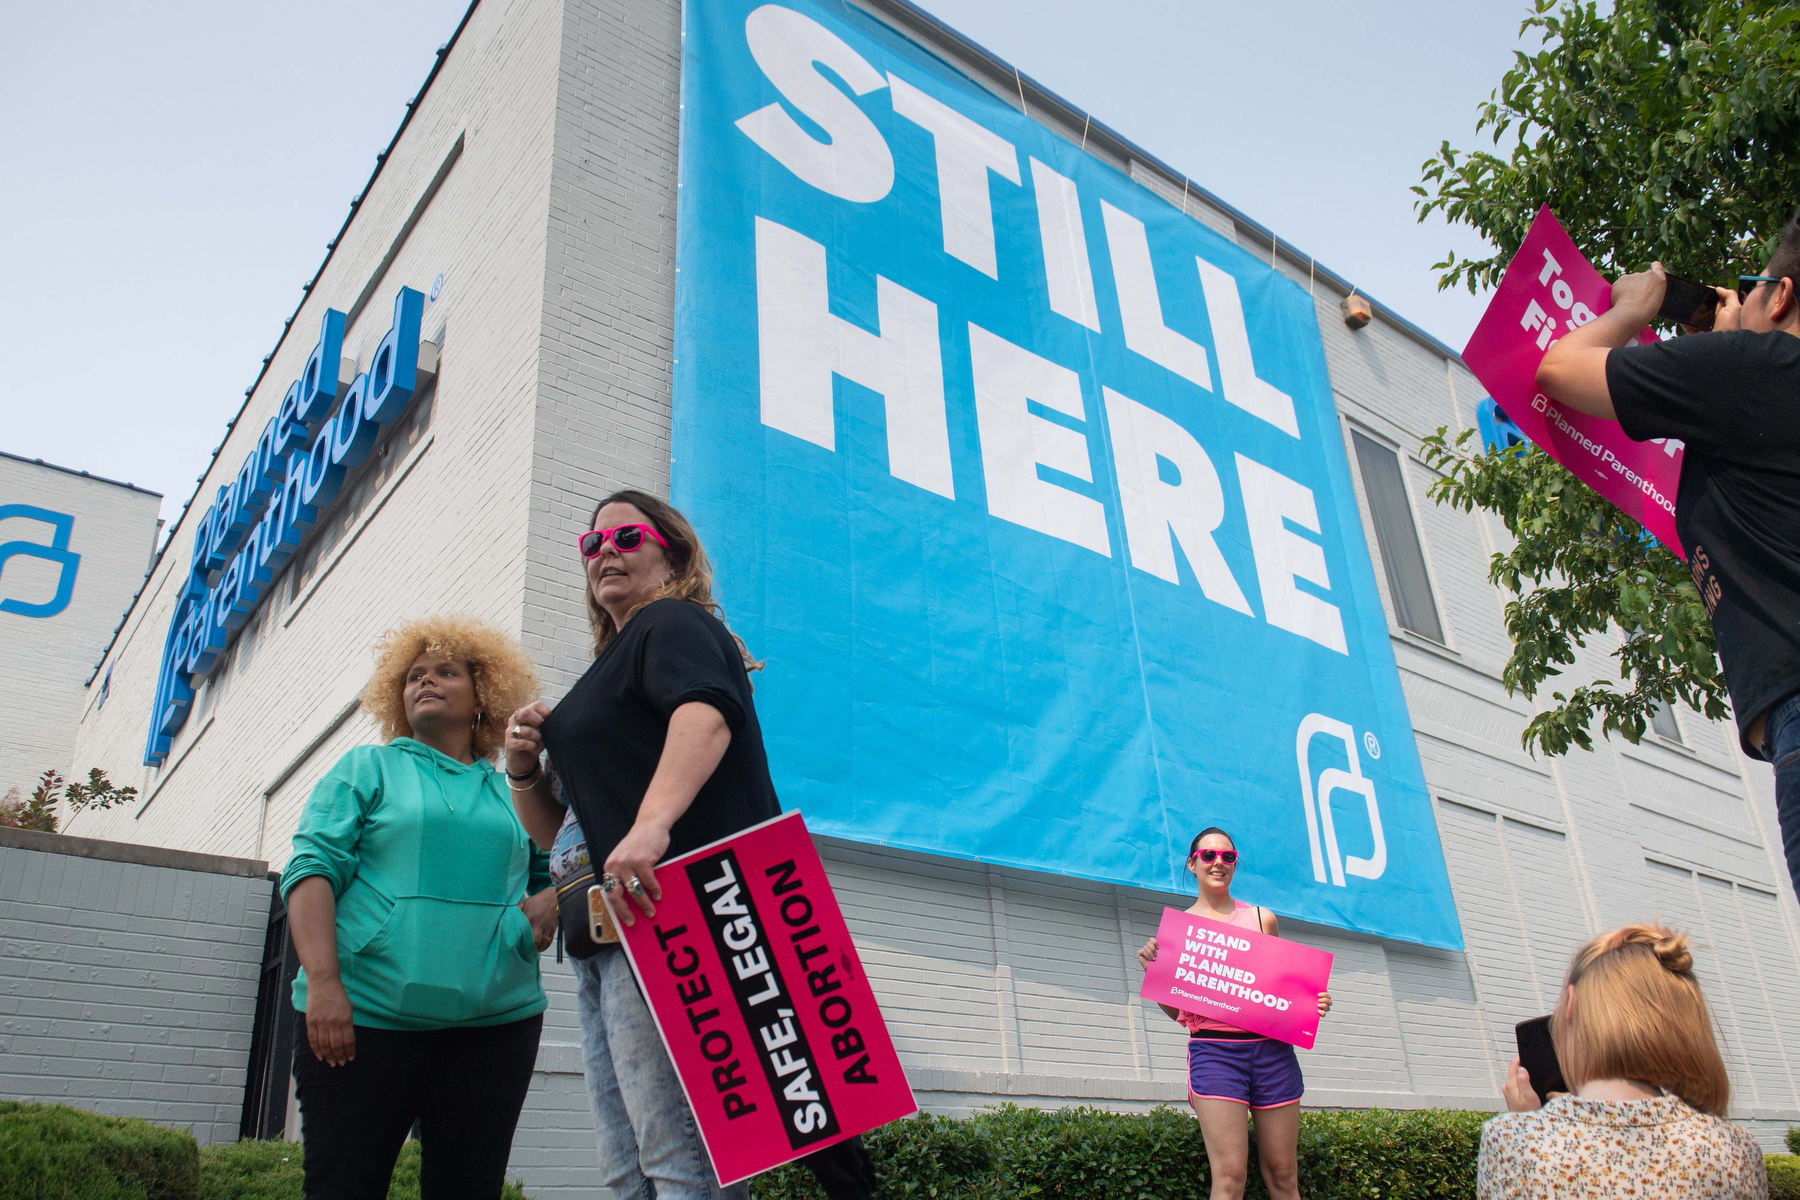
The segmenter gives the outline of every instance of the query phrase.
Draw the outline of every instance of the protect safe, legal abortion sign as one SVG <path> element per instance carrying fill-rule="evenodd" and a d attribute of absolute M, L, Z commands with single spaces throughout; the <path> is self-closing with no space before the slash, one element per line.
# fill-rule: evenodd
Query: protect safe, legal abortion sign
<path fill-rule="evenodd" d="M 1276 897 L 1294 917 L 1450 948 L 1462 944 L 1306 289 L 847 5 L 714 0 L 685 9 L 672 490 L 706 538 L 728 619 L 766 666 L 756 698 L 780 792 L 819 833 L 1168 891 L 1192 885 L 1180 871 L 1191 834 L 1214 821 L 1237 833 L 1245 888 Z"/>
<path fill-rule="evenodd" d="M 657 879 L 664 891 L 654 918 L 619 926 L 624 946 L 673 1061 L 722 1184 L 727 1185 L 916 1111 L 915 1102 L 820 860 L 799 813 L 790 813 L 657 866 Z"/>
<path fill-rule="evenodd" d="M 1684 446 L 1678 439 L 1633 442 L 1616 421 L 1571 411 L 1536 388 L 1536 372 L 1551 343 L 1610 308 L 1610 285 L 1576 247 L 1547 205 L 1541 208 L 1464 351 L 1465 362 L 1515 424 L 1575 476 L 1642 525 L 1680 558 L 1687 558 L 1675 530 L 1675 508 Z M 1640 343 L 1657 340 L 1648 329 L 1638 336 Z"/>
<path fill-rule="evenodd" d="M 1317 996 L 1328 989 L 1333 954 L 1277 937 L 1172 908 L 1165 908 L 1157 933 L 1158 955 L 1148 966 L 1139 992 L 1143 998 L 1207 1017 L 1307 1049 L 1314 1047 L 1319 1021 Z"/>

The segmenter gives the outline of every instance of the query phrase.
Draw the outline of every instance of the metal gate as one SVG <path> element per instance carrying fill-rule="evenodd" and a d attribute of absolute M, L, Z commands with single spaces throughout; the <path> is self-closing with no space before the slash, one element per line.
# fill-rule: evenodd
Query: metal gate
<path fill-rule="evenodd" d="M 292 1005 L 292 987 L 299 965 L 289 931 L 288 915 L 280 897 L 280 874 L 271 872 L 272 894 L 247 1071 L 239 1137 L 264 1139 L 281 1137 L 285 1128 L 297 1014 Z"/>

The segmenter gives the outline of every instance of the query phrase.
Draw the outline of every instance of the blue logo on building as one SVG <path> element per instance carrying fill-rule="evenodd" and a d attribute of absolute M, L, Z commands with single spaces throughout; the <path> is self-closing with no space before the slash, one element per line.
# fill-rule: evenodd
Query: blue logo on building
<path fill-rule="evenodd" d="M 1498 405 L 1492 397 L 1485 397 L 1477 407 L 1477 419 L 1478 431 L 1486 447 L 1491 451 L 1522 451 L 1533 444 L 1523 431 Z"/>
<path fill-rule="evenodd" d="M 35 618 L 53 617 L 63 611 L 71 600 L 81 555 L 68 550 L 74 519 L 71 515 L 28 505 L 0 505 L 0 522 L 18 517 L 51 525 L 52 532 L 49 544 L 14 539 L 0 544 L 0 611 Z M 4 573 L 6 564 L 15 557 L 37 558 L 56 564 L 59 572 L 55 592 L 49 600 L 41 602 L 13 597 L 4 590 Z"/>
<path fill-rule="evenodd" d="M 189 713 L 196 683 L 211 673 L 232 637 L 264 599 L 268 586 L 301 546 L 321 513 L 336 498 L 348 473 L 364 461 L 383 428 L 395 422 L 435 374 L 435 354 L 421 355 L 420 328 L 425 298 L 418 290 L 403 287 L 394 298 L 392 324 L 362 374 L 340 356 L 347 318 L 344 313 L 328 309 L 300 378 L 294 381 L 234 478 L 218 490 L 214 503 L 198 521 L 188 574 L 167 634 L 145 755 L 147 765 L 160 765 Z"/>

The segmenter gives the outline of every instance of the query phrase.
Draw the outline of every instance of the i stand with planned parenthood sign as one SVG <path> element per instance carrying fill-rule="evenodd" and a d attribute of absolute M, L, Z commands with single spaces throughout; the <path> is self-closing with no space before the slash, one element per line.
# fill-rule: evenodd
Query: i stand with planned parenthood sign
<path fill-rule="evenodd" d="M 1677 440 L 1632 441 L 1616 421 L 1568 410 L 1536 387 L 1536 371 L 1550 345 L 1561 335 L 1587 323 L 1610 307 L 1610 285 L 1577 249 L 1548 206 L 1541 208 L 1466 348 L 1462 358 L 1504 412 L 1532 440 L 1589 487 L 1638 522 L 1682 560 L 1687 558 L 1675 530 L 1675 508 L 1684 446 Z M 1658 339 L 1646 329 L 1636 340 L 1647 344 Z"/>
<path fill-rule="evenodd" d="M 1328 989 L 1333 954 L 1277 937 L 1173 908 L 1165 908 L 1157 931 L 1158 955 L 1147 966 L 1140 992 L 1142 997 L 1307 1049 L 1313 1048 L 1319 1023 L 1318 996 Z"/>
<path fill-rule="evenodd" d="M 917 1106 L 820 860 L 799 813 L 789 813 L 658 865 L 655 877 L 663 890 L 654 918 L 619 924 L 621 940 L 671 1058 L 722 1185 L 729 1185 L 916 1111 Z"/>

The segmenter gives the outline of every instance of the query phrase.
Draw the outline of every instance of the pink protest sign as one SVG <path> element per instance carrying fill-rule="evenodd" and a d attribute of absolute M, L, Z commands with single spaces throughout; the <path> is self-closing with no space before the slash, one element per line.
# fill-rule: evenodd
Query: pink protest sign
<path fill-rule="evenodd" d="M 656 866 L 656 878 L 664 892 L 654 918 L 619 926 L 624 946 L 678 1074 L 722 1185 L 734 1183 L 916 1111 L 915 1101 L 817 852 L 799 814 L 789 813 Z"/>
<path fill-rule="evenodd" d="M 1559 336 L 1590 321 L 1610 306 L 1610 284 L 1589 264 L 1546 205 L 1539 212 L 1463 353 L 1463 359 L 1512 422 L 1574 475 L 1645 528 L 1681 558 L 1686 557 L 1675 531 L 1674 516 L 1683 449 L 1679 440 L 1636 442 L 1627 437 L 1618 422 L 1571 411 L 1539 390 L 1534 378 L 1545 352 Z M 1657 340 L 1647 329 L 1637 337 L 1641 343 Z"/>
<path fill-rule="evenodd" d="M 1173 908 L 1165 909 L 1157 932 L 1158 954 L 1146 971 L 1140 994 L 1143 998 L 1217 1020 L 1306 1049 L 1313 1048 L 1319 1022 L 1317 995 L 1327 989 L 1333 955 L 1298 943 Z"/>

